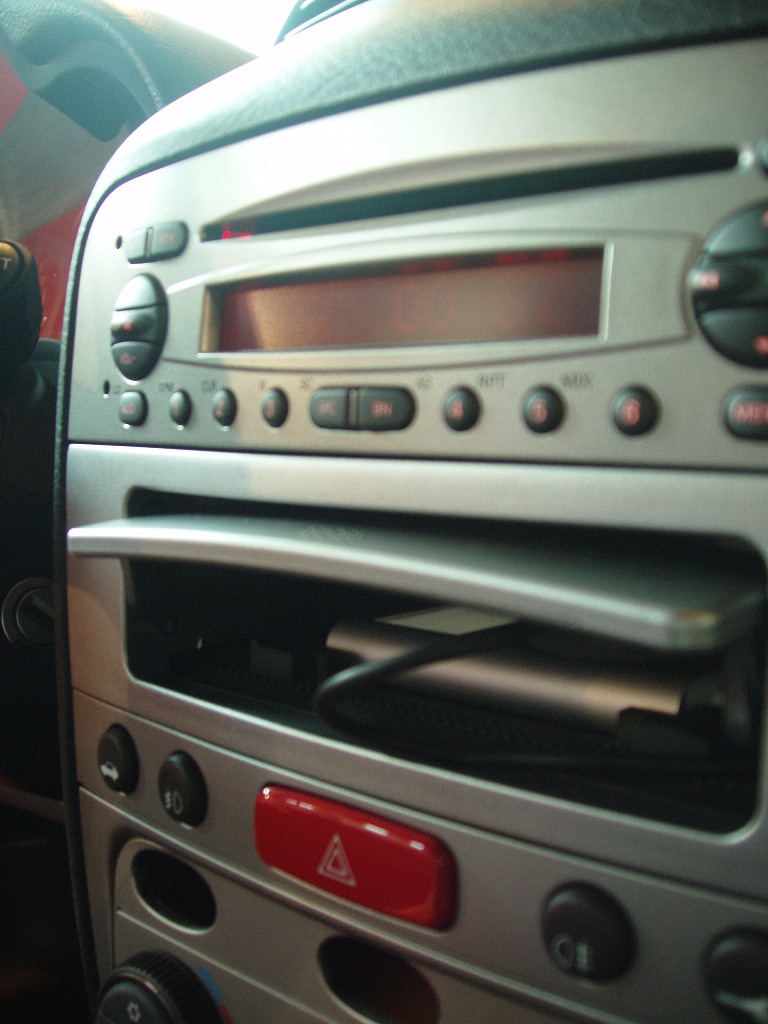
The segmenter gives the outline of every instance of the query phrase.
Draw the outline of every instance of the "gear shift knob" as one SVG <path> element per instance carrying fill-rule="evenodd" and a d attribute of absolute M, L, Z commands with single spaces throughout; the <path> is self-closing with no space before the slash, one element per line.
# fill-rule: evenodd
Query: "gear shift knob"
<path fill-rule="evenodd" d="M 42 316 L 42 304 L 36 264 L 32 255 L 25 247 L 16 242 L 0 239 L 0 390 L 12 382 L 18 369 L 30 356 L 38 340 Z"/>

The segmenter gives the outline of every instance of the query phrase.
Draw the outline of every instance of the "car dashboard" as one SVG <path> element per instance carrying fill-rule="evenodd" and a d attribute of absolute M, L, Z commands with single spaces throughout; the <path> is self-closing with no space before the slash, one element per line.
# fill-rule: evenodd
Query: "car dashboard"
<path fill-rule="evenodd" d="M 87 206 L 72 268 L 62 360 L 57 451 L 60 680 L 66 787 L 76 893 L 98 1021 L 283 1022 L 598 1022 L 762 1021 L 768 1004 L 768 824 L 765 805 L 766 442 L 768 438 L 768 215 L 764 13 L 747 3 L 690 17 L 623 3 L 523 6 L 369 0 L 295 30 L 269 54 L 168 105 L 130 136 L 106 166 Z"/>

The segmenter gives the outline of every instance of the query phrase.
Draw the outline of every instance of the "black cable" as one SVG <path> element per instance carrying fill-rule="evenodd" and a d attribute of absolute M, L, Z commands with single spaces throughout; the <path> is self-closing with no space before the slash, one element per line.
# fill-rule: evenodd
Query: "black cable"
<path fill-rule="evenodd" d="M 314 698 L 314 710 L 327 725 L 349 732 L 349 724 L 338 713 L 337 707 L 340 702 L 356 692 L 377 684 L 409 689 L 414 689 L 414 680 L 402 678 L 402 673 L 420 667 L 458 658 L 486 654 L 517 643 L 529 634 L 529 623 L 519 620 L 511 623 L 460 635 L 446 635 L 423 646 L 396 656 L 371 662 L 364 662 L 342 670 L 329 677 L 319 687 Z M 440 689 L 440 683 L 433 680 L 418 680 L 417 689 L 433 692 Z"/>
<path fill-rule="evenodd" d="M 485 654 L 519 643 L 530 635 L 531 623 L 519 620 L 508 624 L 457 636 L 449 635 L 402 654 L 345 668 L 326 679 L 317 689 L 313 702 L 314 710 L 323 722 L 335 729 L 359 737 L 364 733 L 374 740 L 375 731 L 348 720 L 339 710 L 339 704 L 376 684 L 450 699 L 454 695 L 443 691 L 439 680 L 425 678 L 416 680 L 403 675 L 408 671 L 444 661 Z M 604 754 L 534 754 L 515 751 L 461 751 L 453 749 L 444 759 L 454 764 L 478 768 L 535 769 L 552 771 L 617 772 L 659 771 L 683 774 L 699 771 L 706 762 L 708 774 L 725 775 L 743 772 L 745 765 L 744 758 L 729 756 L 716 758 L 682 754 L 645 755 L 617 750 Z"/>

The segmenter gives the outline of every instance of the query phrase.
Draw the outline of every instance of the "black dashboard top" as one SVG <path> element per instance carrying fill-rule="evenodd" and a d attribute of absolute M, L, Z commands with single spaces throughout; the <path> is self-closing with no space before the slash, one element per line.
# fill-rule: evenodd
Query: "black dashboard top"
<path fill-rule="evenodd" d="M 139 129 L 108 165 L 94 196 L 95 200 L 124 179 L 209 149 L 333 113 L 445 87 L 536 69 L 637 52 L 768 34 L 768 9 L 763 0 L 667 3 L 655 0 L 488 0 L 481 4 L 468 0 L 368 0 L 293 35 L 270 52 L 171 104 Z"/>

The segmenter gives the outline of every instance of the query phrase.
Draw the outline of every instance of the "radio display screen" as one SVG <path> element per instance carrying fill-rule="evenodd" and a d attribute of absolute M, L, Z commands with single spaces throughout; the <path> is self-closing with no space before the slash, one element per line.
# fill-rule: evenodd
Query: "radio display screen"
<path fill-rule="evenodd" d="M 598 334 L 603 256 L 601 248 L 509 252 L 415 260 L 320 275 L 261 279 L 218 290 L 220 326 L 211 350 L 225 352 L 396 347 L 590 336 Z"/>

